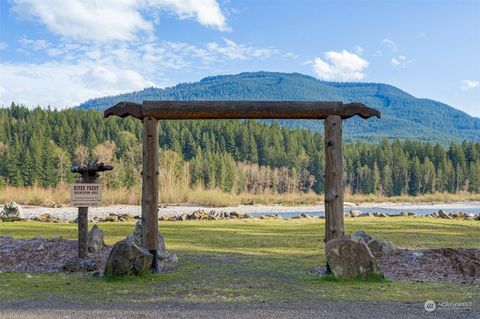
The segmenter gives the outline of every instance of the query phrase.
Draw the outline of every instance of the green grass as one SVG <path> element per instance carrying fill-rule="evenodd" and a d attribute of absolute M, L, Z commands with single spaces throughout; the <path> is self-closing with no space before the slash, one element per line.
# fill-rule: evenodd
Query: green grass
<path fill-rule="evenodd" d="M 312 273 L 311 269 L 325 264 L 323 239 L 324 229 L 323 219 L 303 220 L 248 220 L 167 222 L 159 224 L 169 251 L 177 253 L 180 259 L 178 269 L 167 274 L 120 278 L 96 278 L 87 275 L 62 273 L 50 274 L 0 273 L 0 302 L 18 299 L 57 299 L 89 302 L 120 301 L 127 299 L 132 302 L 179 301 L 265 301 L 326 300 L 388 301 L 408 301 L 413 302 L 427 300 L 480 303 L 480 286 L 440 282 L 413 282 L 386 280 L 360 281 L 338 281 L 328 277 L 320 277 Z M 388 239 L 405 248 L 426 248 L 449 247 L 478 248 L 480 244 L 480 221 L 446 220 L 424 218 L 399 217 L 386 219 L 372 218 L 346 219 L 346 233 L 352 233 L 360 228 L 375 237 Z M 0 223 L 0 235 L 8 235 L 16 237 L 55 236 L 71 239 L 76 237 L 76 224 L 52 224 L 33 222 Z M 112 244 L 133 231 L 134 223 L 100 223 L 100 228 L 104 230 L 107 244 Z"/>

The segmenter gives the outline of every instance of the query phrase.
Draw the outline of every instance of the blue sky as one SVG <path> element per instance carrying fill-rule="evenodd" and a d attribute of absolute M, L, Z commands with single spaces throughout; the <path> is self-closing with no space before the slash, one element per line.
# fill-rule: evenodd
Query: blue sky
<path fill-rule="evenodd" d="M 149 86 L 167 87 L 182 82 L 196 81 L 206 76 L 259 70 L 304 73 L 324 80 L 380 82 L 394 85 L 416 96 L 442 101 L 475 116 L 480 116 L 480 0 L 426 1 L 368 1 L 260 0 L 256 1 L 182 0 L 0 0 L 0 105 L 8 106 L 13 101 L 32 106 L 40 105 L 60 108 L 77 105 L 86 99 L 136 90 Z"/>

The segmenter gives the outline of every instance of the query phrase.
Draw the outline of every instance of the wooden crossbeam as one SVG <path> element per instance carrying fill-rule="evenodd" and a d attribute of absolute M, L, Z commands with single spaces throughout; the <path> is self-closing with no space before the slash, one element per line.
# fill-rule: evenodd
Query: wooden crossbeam
<path fill-rule="evenodd" d="M 357 115 L 365 119 L 372 117 L 380 118 L 380 113 L 377 109 L 370 108 L 360 103 L 351 103 L 345 104 L 341 102 L 287 101 L 145 101 L 141 104 L 126 102 L 120 102 L 104 111 L 105 118 L 114 115 L 121 117 L 131 116 L 140 119 L 148 117 L 164 120 L 213 119 L 325 119 L 329 116 L 336 115 L 344 119 Z"/>

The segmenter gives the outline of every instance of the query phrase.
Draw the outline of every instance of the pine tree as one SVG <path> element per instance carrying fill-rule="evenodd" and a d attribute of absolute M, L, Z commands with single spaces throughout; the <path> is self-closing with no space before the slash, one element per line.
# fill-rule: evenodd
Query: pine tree
<path fill-rule="evenodd" d="M 381 186 L 382 194 L 389 196 L 393 194 L 392 172 L 389 165 L 385 165 L 382 171 L 381 182 Z"/>
<path fill-rule="evenodd" d="M 421 182 L 421 176 L 422 174 L 421 169 L 420 162 L 417 156 L 415 156 L 411 165 L 409 176 L 408 186 L 409 192 L 408 190 L 409 195 L 415 196 L 419 194 L 422 187 Z"/>
<path fill-rule="evenodd" d="M 372 191 L 374 194 L 378 194 L 380 192 L 381 188 L 381 183 L 380 172 L 376 161 L 375 160 L 374 165 L 372 172 Z"/>

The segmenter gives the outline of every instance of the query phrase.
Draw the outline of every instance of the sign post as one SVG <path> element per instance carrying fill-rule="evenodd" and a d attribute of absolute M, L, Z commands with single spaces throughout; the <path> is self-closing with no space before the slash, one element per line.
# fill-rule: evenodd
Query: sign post
<path fill-rule="evenodd" d="M 99 177 L 98 172 L 108 171 L 114 168 L 111 166 L 107 166 L 102 163 L 98 164 L 96 160 L 85 166 L 75 165 L 72 167 L 71 172 L 80 174 L 81 178 L 77 179 L 77 182 L 82 182 L 71 185 L 70 193 L 71 205 L 78 208 L 78 216 L 77 220 L 78 230 L 78 257 L 82 259 L 87 257 L 88 235 L 88 207 L 101 205 L 101 184 L 96 184 L 95 181 Z"/>

